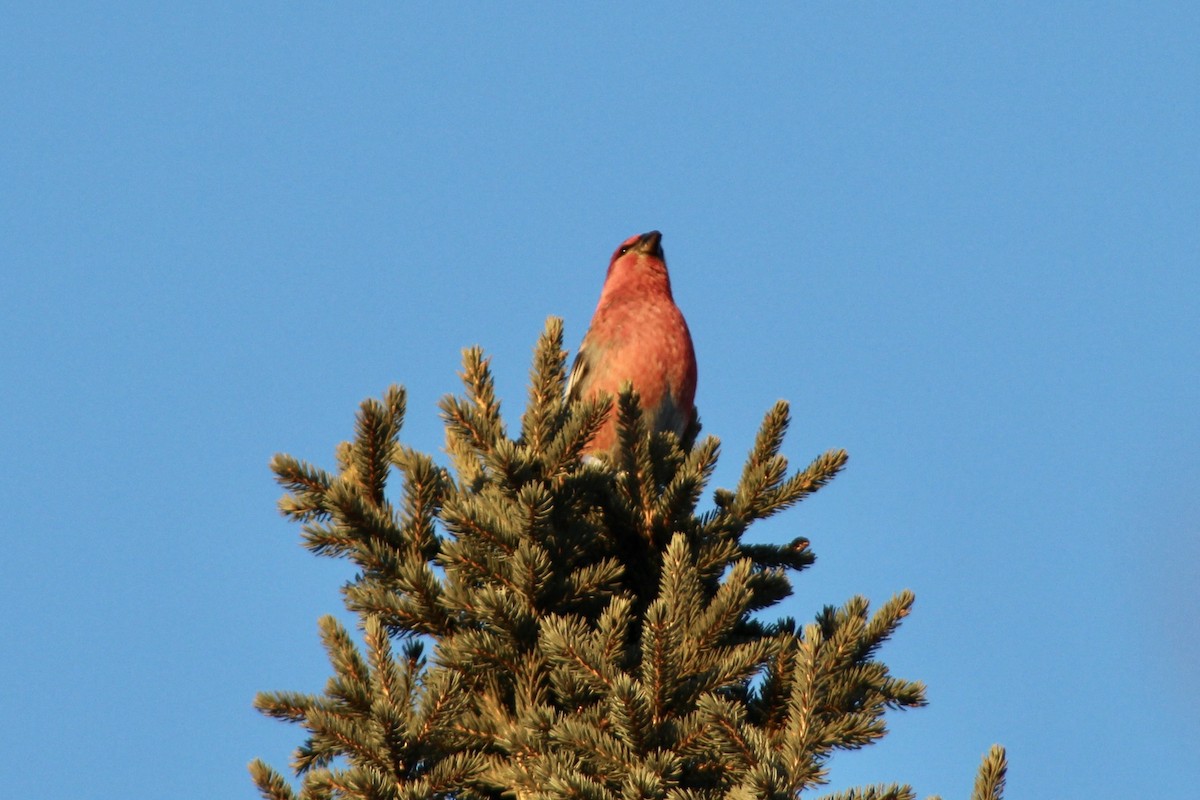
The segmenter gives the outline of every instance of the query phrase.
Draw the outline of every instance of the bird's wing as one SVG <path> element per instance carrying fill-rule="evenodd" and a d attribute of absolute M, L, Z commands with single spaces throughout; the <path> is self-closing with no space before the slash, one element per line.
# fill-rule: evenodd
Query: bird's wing
<path fill-rule="evenodd" d="M 566 397 L 568 402 L 575 400 L 580 396 L 589 371 L 590 361 L 586 344 L 581 345 L 572 364 L 566 386 Z"/>

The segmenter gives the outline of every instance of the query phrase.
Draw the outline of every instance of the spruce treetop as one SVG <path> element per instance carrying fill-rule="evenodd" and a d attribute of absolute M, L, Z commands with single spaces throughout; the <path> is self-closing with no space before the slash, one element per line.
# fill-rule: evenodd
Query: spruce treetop
<path fill-rule="evenodd" d="M 739 800 L 798 797 L 825 784 L 832 753 L 867 746 L 886 734 L 885 712 L 925 705 L 924 685 L 893 676 L 877 653 L 912 608 L 914 595 L 904 590 L 872 613 L 862 597 L 820 611 L 809 625 L 764 615 L 791 592 L 791 578 L 815 562 L 807 539 L 772 545 L 742 541 L 749 525 L 791 507 L 829 482 L 846 465 L 845 451 L 828 451 L 797 472 L 780 453 L 790 414 L 782 401 L 767 413 L 735 488 L 715 490 L 710 509 L 698 508 L 719 456 L 718 439 L 648 427 L 637 395 L 627 385 L 615 396 L 564 399 L 567 376 L 561 321 L 551 318 L 535 350 L 527 407 L 513 436 L 501 416 L 487 359 L 477 347 L 464 351 L 462 396 L 442 400 L 448 467 L 400 443 L 406 396 L 398 386 L 360 404 L 353 439 L 339 446 L 333 473 L 284 454 L 271 464 L 286 492 L 279 508 L 301 525 L 304 545 L 317 554 L 351 560 L 359 571 L 343 588 L 345 604 L 359 619 L 361 644 L 333 617 L 322 618 L 319 631 L 334 670 L 322 694 L 263 692 L 254 703 L 266 715 L 300 724 L 308 733 L 290 764 L 301 780 L 298 789 L 260 760 L 250 770 L 263 797 L 275 800 L 442 798 Z M 984 759 L 972 798 L 999 800 L 1005 773 L 1004 751 L 996 746 Z M 827 795 L 830 800 L 914 797 L 908 786 L 889 784 Z M 609 418 L 615 419 L 618 443 L 610 456 L 586 456 L 588 442 Z"/>

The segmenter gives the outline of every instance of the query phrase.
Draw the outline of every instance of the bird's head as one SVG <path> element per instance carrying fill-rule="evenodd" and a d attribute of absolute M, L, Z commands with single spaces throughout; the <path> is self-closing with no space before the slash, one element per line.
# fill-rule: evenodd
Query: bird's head
<path fill-rule="evenodd" d="M 662 234 L 656 230 L 646 233 L 632 236 L 623 242 L 613 254 L 612 259 L 614 263 L 619 259 L 632 253 L 639 254 L 645 254 L 660 260 L 664 260 L 664 254 L 661 245 Z"/>
<path fill-rule="evenodd" d="M 619 283 L 648 281 L 663 284 L 669 295 L 670 289 L 664 253 L 661 244 L 662 234 L 657 230 L 627 238 L 613 253 L 607 273 L 606 283 Z"/>

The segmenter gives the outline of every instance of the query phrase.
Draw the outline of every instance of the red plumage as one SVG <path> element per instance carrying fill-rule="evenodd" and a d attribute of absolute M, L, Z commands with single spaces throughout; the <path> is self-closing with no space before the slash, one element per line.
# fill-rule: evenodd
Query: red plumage
<path fill-rule="evenodd" d="M 598 305 L 573 365 L 566 390 L 569 398 L 590 398 L 604 392 L 615 397 L 626 380 L 640 394 L 641 406 L 649 430 L 672 431 L 681 438 L 695 420 L 694 398 L 697 380 L 697 366 L 691 337 L 685 319 L 674 302 L 659 232 L 654 231 L 627 239 L 612 256 Z M 611 453 L 616 443 L 616 416 L 614 412 L 593 438 L 586 450 L 595 453 Z"/>

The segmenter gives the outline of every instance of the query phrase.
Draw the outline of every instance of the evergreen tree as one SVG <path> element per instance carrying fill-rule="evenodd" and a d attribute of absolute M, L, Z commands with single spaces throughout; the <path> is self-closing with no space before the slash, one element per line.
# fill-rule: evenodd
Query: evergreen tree
<path fill-rule="evenodd" d="M 748 526 L 792 506 L 830 481 L 847 462 L 844 450 L 829 451 L 792 475 L 779 452 L 790 414 L 782 401 L 767 413 L 735 490 L 717 489 L 710 510 L 696 508 L 718 458 L 718 440 L 646 433 L 635 392 L 597 401 L 564 402 L 565 366 L 561 322 L 551 318 L 536 349 L 528 405 L 515 438 L 505 430 L 487 361 L 477 348 L 464 352 L 465 396 L 442 401 L 450 470 L 398 442 L 406 395 L 398 386 L 360 406 L 354 439 L 338 447 L 336 474 L 281 454 L 271 464 L 286 492 L 279 506 L 286 516 L 302 523 L 304 544 L 316 554 L 352 559 L 359 572 L 343 589 L 347 606 L 360 618 L 363 648 L 333 616 L 319 624 L 334 669 L 323 694 L 264 692 L 255 701 L 262 713 L 301 724 L 309 734 L 291 764 L 302 780 L 298 793 L 278 771 L 256 760 L 250 770 L 263 796 L 272 800 L 444 798 L 730 799 L 791 798 L 825 783 L 830 755 L 870 744 L 886 734 L 884 711 L 924 705 L 924 685 L 893 676 L 876 653 L 912 608 L 913 594 L 903 591 L 872 613 L 861 596 L 822 611 L 804 627 L 787 618 L 764 622 L 763 612 L 791 593 L 790 576 L 815 563 L 804 538 L 780 545 L 743 543 Z M 618 415 L 621 444 L 614 463 L 580 456 L 591 435 L 610 412 Z M 1000 798 L 1005 754 L 996 746 L 984 759 L 973 797 Z M 893 785 L 858 788 L 829 798 L 911 798 L 910 787 Z M 403 483 L 393 499 L 387 484 L 398 473 Z"/>

